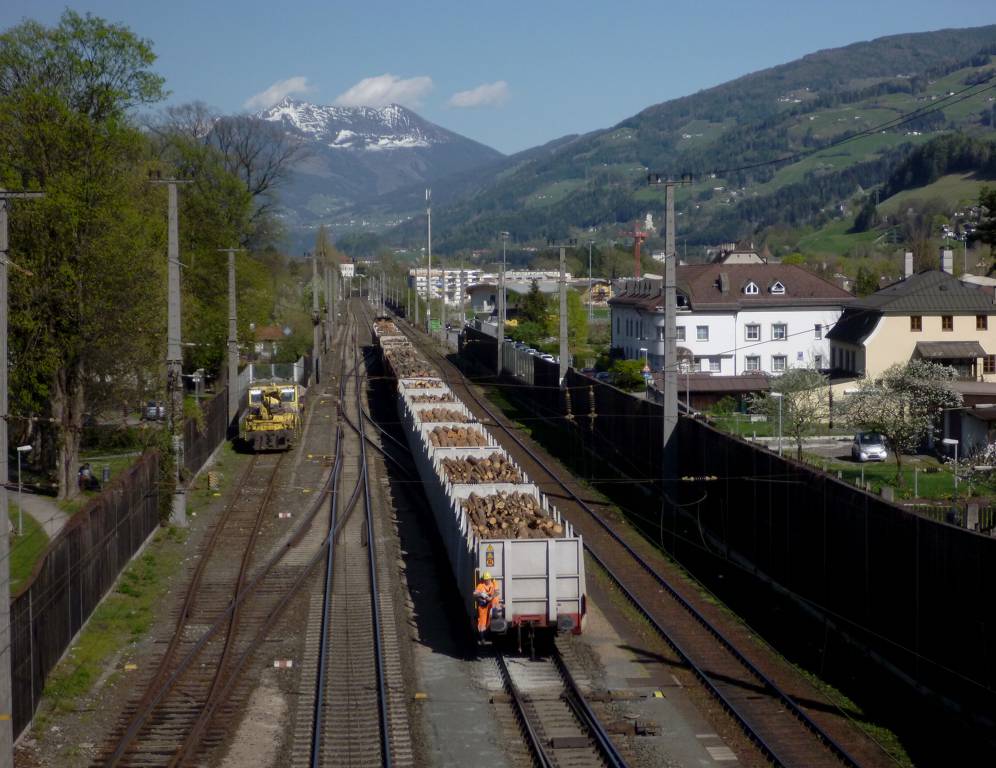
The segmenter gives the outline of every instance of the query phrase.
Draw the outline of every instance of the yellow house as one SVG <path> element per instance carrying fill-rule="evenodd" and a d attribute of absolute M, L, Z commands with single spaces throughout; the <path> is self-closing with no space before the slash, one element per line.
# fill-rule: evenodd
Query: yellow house
<path fill-rule="evenodd" d="M 963 283 L 947 272 L 932 270 L 914 274 L 850 305 L 827 335 L 830 342 L 831 365 L 837 378 L 847 376 L 875 378 L 892 365 L 918 358 L 953 366 L 958 372 L 959 379 L 966 381 L 996 381 L 996 306 L 991 295 L 979 287 Z"/>

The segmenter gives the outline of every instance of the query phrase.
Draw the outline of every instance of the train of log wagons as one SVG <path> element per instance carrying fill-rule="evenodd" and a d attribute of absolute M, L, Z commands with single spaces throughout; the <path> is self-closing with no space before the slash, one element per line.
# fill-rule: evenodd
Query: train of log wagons
<path fill-rule="evenodd" d="M 584 553 L 581 537 L 463 403 L 390 318 L 376 318 L 373 333 L 389 375 L 397 380 L 397 409 L 467 613 L 473 621 L 475 584 L 488 571 L 499 585 L 502 607 L 492 612 L 487 630 L 493 635 L 517 633 L 520 647 L 525 634 L 531 642 L 537 634 L 561 632 L 580 634 L 585 613 Z"/>

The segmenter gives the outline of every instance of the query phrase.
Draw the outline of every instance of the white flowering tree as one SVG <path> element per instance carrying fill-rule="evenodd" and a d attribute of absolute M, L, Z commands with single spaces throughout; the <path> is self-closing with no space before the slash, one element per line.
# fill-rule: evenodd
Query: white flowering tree
<path fill-rule="evenodd" d="M 912 360 L 905 364 L 898 364 L 888 368 L 879 378 L 861 381 L 857 392 L 849 394 L 844 400 L 840 409 L 844 422 L 859 430 L 880 433 L 887 441 L 895 459 L 897 472 L 896 484 L 902 486 L 902 455 L 915 452 L 925 440 L 936 435 L 945 409 L 961 407 L 963 399 L 951 386 L 957 375 L 954 368 L 922 360 Z"/>
<path fill-rule="evenodd" d="M 771 392 L 782 397 L 764 394 L 753 397 L 750 406 L 752 412 L 764 414 L 770 423 L 777 423 L 779 416 L 779 403 L 780 399 L 782 433 L 795 441 L 798 460 L 802 458 L 803 439 L 814 431 L 817 426 L 829 418 L 829 387 L 824 375 L 815 369 L 805 368 L 793 368 L 771 382 Z"/>

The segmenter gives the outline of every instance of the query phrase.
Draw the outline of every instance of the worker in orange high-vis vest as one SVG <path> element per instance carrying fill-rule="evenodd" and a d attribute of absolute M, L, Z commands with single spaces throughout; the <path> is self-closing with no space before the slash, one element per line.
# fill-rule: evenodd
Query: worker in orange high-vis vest
<path fill-rule="evenodd" d="M 475 589 L 474 596 L 477 608 L 477 625 L 479 640 L 483 642 L 492 611 L 500 602 L 500 594 L 497 582 L 489 571 L 485 571 L 481 576 Z"/>

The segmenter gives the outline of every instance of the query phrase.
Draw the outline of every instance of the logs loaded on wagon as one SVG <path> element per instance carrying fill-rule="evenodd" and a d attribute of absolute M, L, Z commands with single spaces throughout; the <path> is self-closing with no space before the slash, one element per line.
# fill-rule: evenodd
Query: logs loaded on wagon
<path fill-rule="evenodd" d="M 501 491 L 494 494 L 483 496 L 473 494 L 461 501 L 461 505 L 468 515 L 471 524 L 481 538 L 554 538 L 563 534 L 563 526 L 544 512 L 535 497 L 531 493 Z"/>
<path fill-rule="evenodd" d="M 393 346 L 385 349 L 385 354 L 396 377 L 401 379 L 414 378 L 431 378 L 437 374 L 422 357 L 410 346 Z"/>
<path fill-rule="evenodd" d="M 451 393 L 442 393 L 440 394 L 431 394 L 415 395 L 410 398 L 410 403 L 415 404 L 444 403 L 451 403 L 456 402 L 455 396 Z"/>
<path fill-rule="evenodd" d="M 494 453 L 486 457 L 443 458 L 441 464 L 448 481 L 455 484 L 480 483 L 523 483 L 522 472 L 501 453 Z"/>
<path fill-rule="evenodd" d="M 419 412 L 418 417 L 421 422 L 426 423 L 451 422 L 452 423 L 466 423 L 471 421 L 472 417 L 458 410 L 450 408 L 428 408 Z"/>
<path fill-rule="evenodd" d="M 428 434 L 430 442 L 433 447 L 486 447 L 489 441 L 483 432 L 478 429 L 470 427 L 458 427 L 440 426 L 432 429 Z"/>
<path fill-rule="evenodd" d="M 443 386 L 441 381 L 436 379 L 416 379 L 412 381 L 406 382 L 406 388 L 410 390 L 415 389 L 437 389 Z"/>
<path fill-rule="evenodd" d="M 438 369 L 404 334 L 394 336 L 388 323 L 377 324 L 379 350 L 387 375 L 396 379 L 398 415 L 454 578 L 473 627 L 480 626 L 474 590 L 482 574 L 489 571 L 500 584 L 503 606 L 489 620 L 487 632 L 501 634 L 528 627 L 529 632 L 581 632 L 585 608 L 585 570 L 583 544 L 579 535 L 497 442 L 487 426 L 478 422 Z"/>

